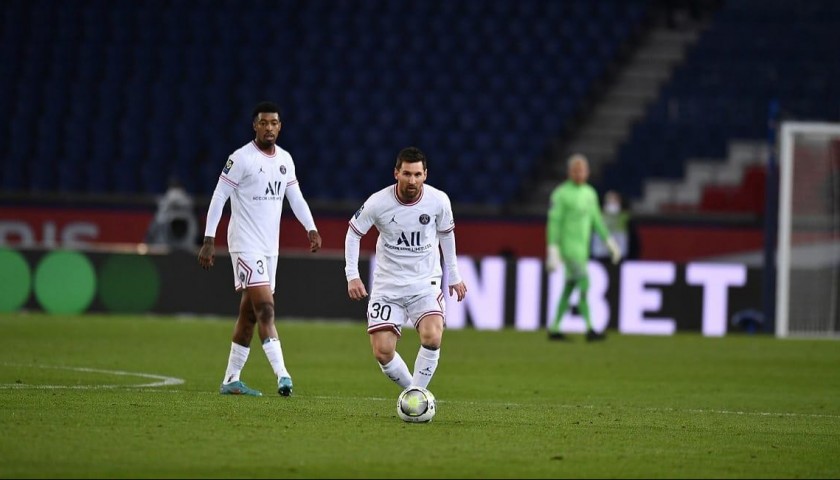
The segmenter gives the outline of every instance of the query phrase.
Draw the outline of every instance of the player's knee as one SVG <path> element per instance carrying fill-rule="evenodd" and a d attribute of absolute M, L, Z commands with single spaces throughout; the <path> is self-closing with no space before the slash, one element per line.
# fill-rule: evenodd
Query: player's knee
<path fill-rule="evenodd" d="M 373 348 L 372 348 L 374 356 L 380 365 L 385 365 L 391 362 L 395 356 L 394 349 L 384 345 L 373 345 Z"/>
<path fill-rule="evenodd" d="M 262 302 L 255 305 L 254 309 L 257 321 L 261 323 L 269 323 L 274 321 L 274 305 L 269 302 Z"/>
<path fill-rule="evenodd" d="M 385 330 L 375 332 L 370 335 L 370 343 L 373 354 L 381 366 L 390 362 L 394 358 L 398 339 L 398 335 L 392 331 L 383 331 Z"/>
<path fill-rule="evenodd" d="M 418 329 L 421 345 L 422 345 L 428 348 L 435 349 L 439 348 L 442 340 L 443 328 L 442 321 L 438 322 L 434 321 L 424 321 Z"/>
<path fill-rule="evenodd" d="M 435 350 L 440 348 L 441 343 L 442 339 L 442 332 L 434 336 L 434 334 L 420 337 L 420 342 L 421 346 L 431 350 Z"/>
<path fill-rule="evenodd" d="M 239 318 L 243 324 L 248 324 L 252 325 L 256 323 L 257 318 L 253 309 L 248 306 L 241 306 L 239 313 Z"/>

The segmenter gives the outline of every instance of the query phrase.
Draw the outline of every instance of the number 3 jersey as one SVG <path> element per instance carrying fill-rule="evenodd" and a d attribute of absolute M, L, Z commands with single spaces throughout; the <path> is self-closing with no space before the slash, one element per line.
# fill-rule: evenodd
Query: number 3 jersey
<path fill-rule="evenodd" d="M 219 183 L 216 190 L 230 195 L 231 215 L 227 233 L 229 251 L 255 253 L 265 255 L 277 255 L 279 250 L 279 240 L 280 224 L 284 198 L 288 190 L 299 189 L 294 163 L 290 154 L 275 144 L 274 155 L 269 155 L 261 151 L 253 141 L 234 151 L 228 159 L 219 178 Z M 211 224 L 208 214 L 207 236 L 215 236 L 216 224 Z M 314 228 L 314 224 L 308 228 Z"/>
<path fill-rule="evenodd" d="M 455 225 L 450 200 L 444 192 L 429 185 L 424 185 L 418 198 L 410 203 L 404 203 L 397 197 L 397 185 L 393 184 L 371 195 L 349 221 L 350 231 L 361 237 L 374 225 L 379 233 L 377 240 L 372 293 L 387 297 L 398 297 L 418 294 L 441 289 L 442 275 L 438 235 L 453 232 Z M 348 280 L 358 276 L 357 259 L 347 258 L 347 265 L 345 270 Z M 457 265 L 446 265 L 451 279 L 458 276 Z"/>

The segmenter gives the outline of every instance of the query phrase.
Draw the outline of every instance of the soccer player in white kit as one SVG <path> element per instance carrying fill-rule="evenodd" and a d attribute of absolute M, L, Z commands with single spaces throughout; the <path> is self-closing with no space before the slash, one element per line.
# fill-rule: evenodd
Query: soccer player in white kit
<path fill-rule="evenodd" d="M 412 385 L 427 388 L 438 365 L 442 335 L 445 325 L 445 305 L 442 290 L 441 250 L 447 271 L 449 295 L 457 294 L 457 301 L 462 301 L 468 291 L 458 272 L 454 231 L 455 224 L 450 201 L 445 192 L 424 183 L 427 177 L 427 162 L 424 153 L 414 146 L 400 150 L 393 173 L 397 183 L 372 194 L 350 220 L 345 240 L 345 268 L 349 298 L 360 301 L 368 296 L 359 274 L 358 265 L 361 238 L 374 225 L 378 231 L 373 282 L 367 310 L 368 330 L 373 353 L 383 373 L 403 389 Z M 404 324 L 414 325 L 421 343 L 412 374 L 396 349 Z"/>
<path fill-rule="evenodd" d="M 272 102 L 261 102 L 253 111 L 253 128 L 256 133 L 255 139 L 237 150 L 229 157 L 221 173 L 208 209 L 204 241 L 198 256 L 199 263 L 206 270 L 214 265 L 215 253 L 214 240 L 225 202 L 231 198 L 231 217 L 227 234 L 229 250 L 233 267 L 235 289 L 242 292 L 238 317 L 235 324 L 227 368 L 220 389 L 221 394 L 262 396 L 261 392 L 251 388 L 239 379 L 248 357 L 255 325 L 265 353 L 278 380 L 278 393 L 283 396 L 291 396 L 293 385 L 291 376 L 287 370 L 274 320 L 274 289 L 279 247 L 280 223 L 284 198 L 288 199 L 294 215 L 307 231 L 311 252 L 319 251 L 322 242 L 309 207 L 300 190 L 293 160 L 290 154 L 275 143 L 281 127 L 279 109 Z"/>

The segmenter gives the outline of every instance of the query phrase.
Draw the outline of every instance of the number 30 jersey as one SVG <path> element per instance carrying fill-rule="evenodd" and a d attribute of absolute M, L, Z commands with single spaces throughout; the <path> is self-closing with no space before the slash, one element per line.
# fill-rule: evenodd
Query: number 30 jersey
<path fill-rule="evenodd" d="M 397 197 L 397 185 L 393 184 L 371 195 L 349 221 L 350 230 L 362 238 L 373 225 L 378 231 L 372 292 L 387 297 L 399 297 L 419 294 L 440 289 L 442 274 L 438 234 L 452 232 L 455 226 L 450 200 L 445 192 L 427 184 L 423 185 L 420 196 L 411 203 L 404 203 Z"/>

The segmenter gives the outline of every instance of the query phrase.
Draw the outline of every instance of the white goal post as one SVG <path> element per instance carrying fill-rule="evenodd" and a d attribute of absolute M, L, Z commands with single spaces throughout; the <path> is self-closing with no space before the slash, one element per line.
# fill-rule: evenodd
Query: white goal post
<path fill-rule="evenodd" d="M 840 338 L 840 124 L 815 122 L 783 122 L 781 126 L 779 160 L 779 198 L 776 289 L 776 308 L 775 331 L 777 337 L 809 337 Z"/>

